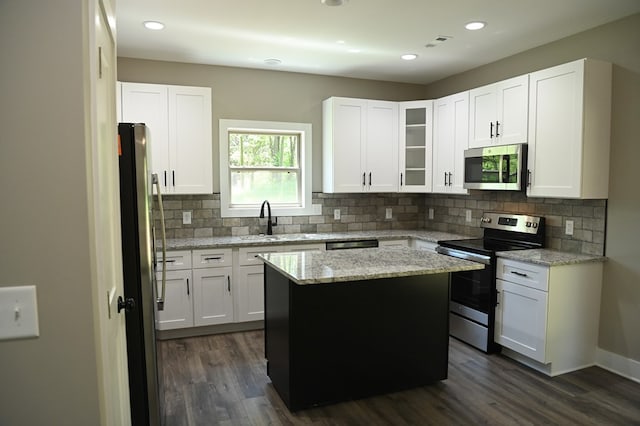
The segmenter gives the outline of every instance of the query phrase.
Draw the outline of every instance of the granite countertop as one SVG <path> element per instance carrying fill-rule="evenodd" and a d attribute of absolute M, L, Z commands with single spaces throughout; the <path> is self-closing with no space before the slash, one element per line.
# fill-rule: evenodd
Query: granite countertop
<path fill-rule="evenodd" d="M 592 262 L 604 262 L 606 257 L 595 255 L 590 255 L 565 252 L 548 249 L 532 249 L 528 250 L 523 250 L 505 251 L 497 252 L 498 257 L 547 266 L 556 266 Z"/>
<path fill-rule="evenodd" d="M 471 237 L 437 231 L 419 230 L 385 230 L 381 231 L 372 231 L 325 233 L 320 233 L 306 234 L 308 233 L 265 235 L 252 235 L 219 237 L 195 238 L 167 239 L 167 250 L 180 250 L 214 248 L 248 246 L 278 245 L 308 243 L 322 243 L 334 241 L 343 241 L 365 239 L 389 240 L 405 238 L 413 238 L 435 243 L 442 240 L 452 240 L 463 239 Z M 155 247 L 162 247 L 161 243 L 157 243 Z"/>
<path fill-rule="evenodd" d="M 483 269 L 485 265 L 422 250 L 416 250 L 405 247 L 381 247 L 379 248 L 356 249 L 314 252 L 292 252 L 268 253 L 258 256 L 267 263 L 299 285 L 341 282 L 443 273 Z"/>

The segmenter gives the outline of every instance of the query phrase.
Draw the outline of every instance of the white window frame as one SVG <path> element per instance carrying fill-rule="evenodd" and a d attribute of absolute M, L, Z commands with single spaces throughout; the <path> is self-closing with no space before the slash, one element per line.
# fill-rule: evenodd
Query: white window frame
<path fill-rule="evenodd" d="M 271 204 L 272 216 L 300 216 L 313 214 L 312 201 L 312 125 L 308 123 L 282 122 L 243 120 L 219 119 L 220 181 L 221 217 L 258 217 L 260 205 L 245 207 L 232 207 L 230 203 L 231 197 L 229 157 L 229 140 L 228 135 L 230 131 L 237 132 L 265 133 L 282 132 L 294 132 L 300 134 L 300 167 L 301 171 L 300 200 L 300 206 L 292 207 L 284 207 Z"/>

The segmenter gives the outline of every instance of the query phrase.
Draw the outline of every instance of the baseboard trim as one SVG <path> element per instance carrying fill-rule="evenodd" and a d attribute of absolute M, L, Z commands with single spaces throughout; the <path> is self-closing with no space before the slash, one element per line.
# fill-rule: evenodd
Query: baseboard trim
<path fill-rule="evenodd" d="M 602 368 L 629 379 L 640 384 L 640 362 L 605 350 L 601 348 L 597 348 L 596 353 L 596 365 Z"/>

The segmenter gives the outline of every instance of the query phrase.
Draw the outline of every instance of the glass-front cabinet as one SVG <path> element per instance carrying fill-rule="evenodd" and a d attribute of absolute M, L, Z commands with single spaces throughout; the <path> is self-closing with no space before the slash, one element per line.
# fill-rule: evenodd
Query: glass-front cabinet
<path fill-rule="evenodd" d="M 430 192 L 432 188 L 432 159 L 433 149 L 432 140 L 433 118 L 433 100 L 413 101 L 399 103 L 399 127 L 400 131 L 399 146 L 399 187 L 401 192 Z"/>

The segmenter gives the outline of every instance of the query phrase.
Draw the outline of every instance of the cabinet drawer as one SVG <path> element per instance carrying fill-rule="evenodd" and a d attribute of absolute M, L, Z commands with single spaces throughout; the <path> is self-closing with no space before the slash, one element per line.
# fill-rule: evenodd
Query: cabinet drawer
<path fill-rule="evenodd" d="M 325 244 L 298 244 L 294 245 L 289 245 L 281 246 L 279 251 L 287 252 L 302 251 L 311 251 L 316 252 L 325 250 Z"/>
<path fill-rule="evenodd" d="M 544 266 L 515 261 L 498 257 L 497 264 L 496 278 L 544 291 L 548 291 L 548 268 Z"/>
<path fill-rule="evenodd" d="M 211 249 L 193 250 L 192 255 L 192 265 L 194 269 L 200 268 L 223 267 L 232 266 L 232 249 L 228 248 L 226 249 Z"/>
<path fill-rule="evenodd" d="M 191 269 L 192 265 L 191 258 L 191 251 L 187 250 L 181 251 L 166 251 L 166 270 L 176 270 Z M 161 251 L 157 253 L 157 271 L 162 271 L 163 266 L 162 257 L 162 253 Z"/>
<path fill-rule="evenodd" d="M 259 259 L 257 257 L 258 254 L 266 253 L 279 252 L 283 250 L 283 246 L 253 246 L 251 247 L 240 247 L 239 250 L 238 265 L 242 266 L 253 265 L 261 265 L 264 263 Z"/>

